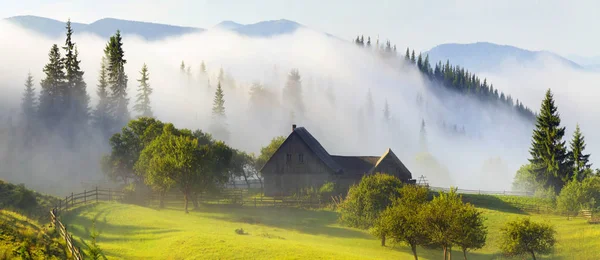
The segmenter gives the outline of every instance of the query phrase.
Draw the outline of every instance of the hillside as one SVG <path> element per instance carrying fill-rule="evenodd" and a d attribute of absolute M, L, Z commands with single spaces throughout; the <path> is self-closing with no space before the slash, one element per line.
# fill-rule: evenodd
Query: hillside
<path fill-rule="evenodd" d="M 65 246 L 63 241 L 55 230 L 47 225 L 40 224 L 38 222 L 20 214 L 6 210 L 0 210 L 0 259 L 68 259 L 68 253 L 64 250 Z"/>
<path fill-rule="evenodd" d="M 571 68 L 578 69 L 582 69 L 582 66 L 568 59 L 554 53 L 546 51 L 531 51 L 507 45 L 502 45 L 486 42 L 476 42 L 478 43 L 462 44 L 452 43 L 439 45 L 424 53 L 424 55 L 428 54 L 431 62 L 435 64 L 439 61 L 445 63 L 448 59 L 454 64 L 468 69 L 475 72 L 486 72 L 493 71 L 500 68 L 504 62 L 511 61 L 515 61 L 526 66 L 540 66 L 538 59 L 548 58 L 552 58 Z"/>
<path fill-rule="evenodd" d="M 23 185 L 16 185 L 0 180 L 0 209 L 5 209 L 17 212 L 30 218 L 45 223 L 49 221 L 49 211 L 54 205 L 58 204 L 58 198 L 51 196 L 42 194 L 29 190 Z"/>
<path fill-rule="evenodd" d="M 185 214 L 179 209 L 156 210 L 152 208 L 112 203 L 102 203 L 78 209 L 65 217 L 65 222 L 71 227 L 75 237 L 87 240 L 89 227 L 94 220 L 100 233 L 98 242 L 108 259 L 176 259 L 180 258 L 193 259 L 197 258 L 210 259 L 412 259 L 410 249 L 402 245 L 394 245 L 381 248 L 379 241 L 365 231 L 343 227 L 336 223 L 337 213 L 326 210 L 306 210 L 294 208 L 276 208 L 230 207 L 222 205 L 205 206 L 201 211 Z M 592 242 L 600 233 L 600 226 L 587 224 L 583 219 L 575 219 L 568 221 L 565 217 L 548 215 L 531 214 L 532 219 L 548 221 L 557 227 L 558 242 L 555 252 L 549 258 L 597 259 L 600 255 L 597 244 Z M 521 212 L 504 211 L 493 209 L 483 209 L 489 231 L 486 245 L 483 249 L 469 253 L 469 259 L 498 259 L 501 255 L 498 247 L 501 226 L 508 221 L 528 214 Z M 427 250 L 419 248 L 420 259 L 439 259 L 442 252 L 438 250 Z M 236 234 L 235 230 L 241 228 L 247 233 L 243 235 Z M 462 257 L 461 252 L 455 252 L 455 257 Z"/>

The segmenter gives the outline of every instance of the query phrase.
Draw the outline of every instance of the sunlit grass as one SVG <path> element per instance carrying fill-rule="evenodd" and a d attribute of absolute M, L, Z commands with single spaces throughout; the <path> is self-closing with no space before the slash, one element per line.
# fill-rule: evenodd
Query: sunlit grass
<path fill-rule="evenodd" d="M 337 213 L 325 210 L 312 211 L 299 209 L 238 207 L 219 205 L 204 206 L 201 210 L 185 215 L 180 208 L 160 210 L 139 206 L 111 203 L 102 203 L 80 208 L 64 217 L 65 222 L 83 247 L 89 237 L 89 228 L 94 219 L 100 235 L 98 241 L 108 259 L 411 259 L 412 255 L 407 247 L 398 245 L 380 247 L 379 241 L 364 231 L 340 226 L 336 223 Z M 554 225 L 558 233 L 558 243 L 554 254 L 544 257 L 555 259 L 600 259 L 600 225 L 589 225 L 582 218 L 567 220 L 566 217 L 534 214 L 531 218 L 541 221 L 548 221 Z M 525 213 L 484 209 L 489 233 L 486 248 L 469 253 L 469 259 L 502 259 L 499 249 L 500 229 L 505 222 L 525 215 Z M 422 259 L 439 259 L 442 251 L 418 249 Z M 241 227 L 247 234 L 242 236 L 234 232 Z M 462 253 L 455 251 L 453 257 L 462 258 Z"/>

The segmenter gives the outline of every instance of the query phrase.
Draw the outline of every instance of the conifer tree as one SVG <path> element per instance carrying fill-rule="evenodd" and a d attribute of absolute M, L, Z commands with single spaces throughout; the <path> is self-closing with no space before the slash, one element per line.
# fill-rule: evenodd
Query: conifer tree
<path fill-rule="evenodd" d="M 115 126 L 117 129 L 125 125 L 129 120 L 130 115 L 128 108 L 129 99 L 127 96 L 127 86 L 128 78 L 125 73 L 124 66 L 127 62 L 124 57 L 124 51 L 122 45 L 123 45 L 120 31 L 117 31 L 115 35 L 111 36 L 105 50 L 107 57 L 108 80 L 111 94 L 110 98 L 112 117 L 114 120 Z"/>
<path fill-rule="evenodd" d="M 414 49 L 413 49 L 411 57 L 411 62 L 414 64 L 416 64 L 416 58 Z"/>
<path fill-rule="evenodd" d="M 416 62 L 418 68 L 420 71 L 424 71 L 423 64 L 422 56 L 421 52 L 418 56 L 417 60 L 417 64 Z"/>
<path fill-rule="evenodd" d="M 426 133 L 426 127 L 424 119 L 422 119 L 422 121 L 420 131 L 420 144 L 422 152 L 427 152 L 427 148 Z"/>
<path fill-rule="evenodd" d="M 99 74 L 97 89 L 97 94 L 99 98 L 96 108 L 93 113 L 93 123 L 94 128 L 99 130 L 103 135 L 105 139 L 109 138 L 112 133 L 111 130 L 112 125 L 110 105 L 108 74 L 107 61 L 106 55 L 102 57 L 101 68 Z"/>
<path fill-rule="evenodd" d="M 229 137 L 229 132 L 227 128 L 226 120 L 226 116 L 224 104 L 225 104 L 224 94 L 223 90 L 221 86 L 221 82 L 218 82 L 213 101 L 212 114 L 212 118 L 211 131 L 215 138 L 219 140 L 227 141 Z"/>
<path fill-rule="evenodd" d="M 366 46 L 369 48 L 371 47 L 371 40 L 370 35 L 367 40 Z"/>
<path fill-rule="evenodd" d="M 217 79 L 219 83 L 224 83 L 225 79 L 225 74 L 223 68 L 221 67 L 219 71 Z"/>
<path fill-rule="evenodd" d="M 385 101 L 383 113 L 384 122 L 387 123 L 389 123 L 391 118 L 391 115 L 388 102 L 386 98 Z"/>
<path fill-rule="evenodd" d="M 408 47 L 406 50 L 405 56 L 405 60 L 410 61 L 410 52 Z"/>
<path fill-rule="evenodd" d="M 35 91 L 32 73 L 28 73 L 27 78 L 25 84 L 25 88 L 22 99 L 21 107 L 23 116 L 26 123 L 33 122 L 36 115 L 36 108 L 37 104 Z"/>
<path fill-rule="evenodd" d="M 585 174 L 587 169 L 590 169 L 591 165 L 589 161 L 590 154 L 584 154 L 584 150 L 586 146 L 583 134 L 581 133 L 579 125 L 577 125 L 572 139 L 570 143 L 569 164 L 573 167 L 573 180 L 581 181 L 586 178 Z"/>
<path fill-rule="evenodd" d="M 150 103 L 150 95 L 152 94 L 153 90 L 150 85 L 148 81 L 149 81 L 149 76 L 148 69 L 146 64 L 144 64 L 140 72 L 141 78 L 137 80 L 139 83 L 138 92 L 137 96 L 136 103 L 133 108 L 138 113 L 140 117 L 153 117 L 152 109 Z"/>
<path fill-rule="evenodd" d="M 565 128 L 560 126 L 561 121 L 550 88 L 546 93 L 545 98 L 542 102 L 540 112 L 536 119 L 536 124 L 533 132 L 532 143 L 530 150 L 531 159 L 528 159 L 533 166 L 537 180 L 547 187 L 553 187 L 558 194 L 564 184 L 572 179 L 573 172 L 568 164 L 567 149 L 564 141 L 562 140 L 565 132 Z"/>
<path fill-rule="evenodd" d="M 36 121 L 36 105 L 37 107 L 36 95 L 34 85 L 32 73 L 28 73 L 27 78 L 25 82 L 25 89 L 23 94 L 21 106 L 23 121 L 23 126 L 25 146 L 28 147 L 32 143 L 31 140 L 33 136 L 34 129 L 35 129 L 34 125 Z"/>
<path fill-rule="evenodd" d="M 201 75 L 204 75 L 202 76 L 206 75 L 207 71 L 206 65 L 204 61 L 202 61 L 200 67 L 200 71 Z"/>
<path fill-rule="evenodd" d="M 182 59 L 180 66 L 180 70 L 183 75 L 186 71 L 186 67 L 184 62 Z"/>
<path fill-rule="evenodd" d="M 368 120 L 373 120 L 375 116 L 375 111 L 373 97 L 370 89 L 369 87 L 366 99 L 366 113 Z"/>
<path fill-rule="evenodd" d="M 304 112 L 304 106 L 302 94 L 302 82 L 300 74 L 297 69 L 292 69 L 288 75 L 288 77 L 282 93 L 284 102 L 288 105 L 290 109 L 294 111 L 296 115 L 302 116 Z"/>
<path fill-rule="evenodd" d="M 41 82 L 41 91 L 39 101 L 38 114 L 41 120 L 47 128 L 52 128 L 57 125 L 61 118 L 62 104 L 65 82 L 64 83 L 65 77 L 63 69 L 63 64 L 61 61 L 61 57 L 58 46 L 54 44 L 49 53 L 49 62 L 45 66 L 43 70 L 45 74 L 45 78 Z"/>
<path fill-rule="evenodd" d="M 62 50 L 65 50 L 65 56 L 63 60 L 65 72 L 65 85 L 66 83 L 65 93 L 63 98 L 64 105 L 71 123 L 80 124 L 87 124 L 89 116 L 89 102 L 90 98 L 86 89 L 86 84 L 83 78 L 84 73 L 79 66 L 81 62 L 78 58 L 78 52 L 77 48 L 72 40 L 72 36 L 73 32 L 70 20 L 68 20 L 66 26 L 66 36 L 65 45 Z"/>

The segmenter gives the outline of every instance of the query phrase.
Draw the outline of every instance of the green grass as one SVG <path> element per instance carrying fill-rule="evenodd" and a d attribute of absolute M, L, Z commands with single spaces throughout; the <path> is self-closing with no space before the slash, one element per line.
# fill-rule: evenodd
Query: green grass
<path fill-rule="evenodd" d="M 42 225 L 35 221 L 15 212 L 4 210 L 0 210 L 0 259 L 66 259 L 67 254 L 63 240 L 59 238 L 57 233 L 47 225 Z"/>
<path fill-rule="evenodd" d="M 180 208 L 160 210 L 152 208 L 114 203 L 102 203 L 81 207 L 64 216 L 64 222 L 84 249 L 89 240 L 89 228 L 94 220 L 99 234 L 98 243 L 107 259 L 411 259 L 412 255 L 407 247 L 400 245 L 380 246 L 379 241 L 364 231 L 340 226 L 336 223 L 337 213 L 325 210 L 306 210 L 294 208 L 272 208 L 234 207 L 222 205 L 210 205 L 185 215 Z M 600 225 L 589 225 L 582 218 L 569 220 L 564 217 L 558 216 L 532 214 L 532 218 L 539 221 L 548 221 L 556 227 L 558 240 L 555 252 L 543 258 L 562 259 L 600 259 Z M 498 246 L 501 226 L 509 220 L 527 215 L 519 211 L 483 209 L 489 231 L 487 246 L 480 250 L 469 253 L 469 259 L 502 259 Z M 419 254 L 422 259 L 440 259 L 442 250 L 419 249 Z M 241 228 L 245 231 L 245 235 L 236 234 L 235 230 Z M 461 252 L 454 252 L 455 257 L 462 257 Z"/>

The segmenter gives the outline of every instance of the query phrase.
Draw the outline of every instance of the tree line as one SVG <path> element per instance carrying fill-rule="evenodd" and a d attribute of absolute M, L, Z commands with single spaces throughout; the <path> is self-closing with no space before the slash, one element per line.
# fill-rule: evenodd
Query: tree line
<path fill-rule="evenodd" d="M 518 99 L 514 100 L 512 96 L 505 94 L 497 89 L 494 89 L 493 84 L 487 82 L 487 79 L 481 79 L 474 73 L 457 65 L 452 65 L 448 59 L 444 64 L 440 61 L 432 66 L 429 59 L 429 55 L 416 54 L 414 50 L 407 48 L 404 56 L 400 55 L 407 64 L 411 64 L 417 68 L 424 76 L 434 83 L 430 86 L 441 86 L 447 89 L 467 96 L 471 96 L 484 103 L 507 108 L 516 111 L 517 114 L 530 121 L 535 120 L 535 114 L 532 110 L 525 106 Z M 378 38 L 374 44 L 371 43 L 371 37 L 367 37 L 367 41 L 365 42 L 364 36 L 359 36 L 353 41 L 359 47 L 371 49 L 376 51 L 385 57 L 398 57 L 396 45 L 392 45 L 390 41 L 380 44 Z"/>

